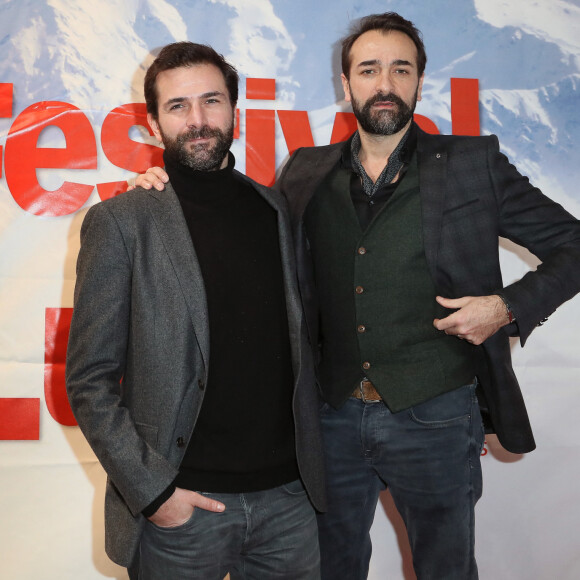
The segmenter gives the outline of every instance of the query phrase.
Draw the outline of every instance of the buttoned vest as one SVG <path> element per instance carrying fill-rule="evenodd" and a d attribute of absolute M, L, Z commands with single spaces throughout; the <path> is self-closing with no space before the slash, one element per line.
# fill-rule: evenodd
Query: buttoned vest
<path fill-rule="evenodd" d="M 437 292 L 429 273 L 423 246 L 418 168 L 415 155 L 404 178 L 391 197 L 363 233 L 360 227 L 349 192 L 350 172 L 340 168 L 330 173 L 317 189 L 305 212 L 304 221 L 313 261 L 320 309 L 321 353 L 319 376 L 324 398 L 335 407 L 339 407 L 365 376 L 372 382 L 392 412 L 399 411 L 472 381 L 475 375 L 472 345 L 436 330 L 432 321 L 451 313 L 436 303 Z"/>

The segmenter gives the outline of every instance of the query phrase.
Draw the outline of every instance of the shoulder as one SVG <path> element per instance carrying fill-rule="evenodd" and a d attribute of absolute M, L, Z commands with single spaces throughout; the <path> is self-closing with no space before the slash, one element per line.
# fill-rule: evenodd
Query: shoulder
<path fill-rule="evenodd" d="M 496 135 L 480 136 L 468 136 L 450 135 L 430 134 L 425 132 L 418 128 L 417 139 L 417 151 L 424 153 L 439 152 L 443 151 L 453 153 L 462 152 L 483 153 L 491 149 L 499 150 L 499 143 Z"/>
<path fill-rule="evenodd" d="M 96 231 L 113 231 L 117 230 L 122 231 L 124 236 L 131 232 L 147 229 L 158 212 L 174 215 L 179 206 L 179 202 L 172 186 L 168 183 L 163 191 L 149 190 L 138 188 L 118 195 L 114 197 L 100 202 L 90 207 L 83 221 L 82 229 L 85 233 L 89 230 Z"/>
<path fill-rule="evenodd" d="M 149 197 L 149 192 L 141 188 L 137 188 L 133 190 L 119 194 L 117 196 L 99 202 L 95 204 L 89 209 L 89 213 L 93 214 L 97 213 L 110 214 L 116 214 L 126 212 L 146 203 L 146 198 Z"/>
<path fill-rule="evenodd" d="M 320 176 L 327 174 L 338 162 L 341 156 L 344 146 L 344 142 L 340 142 L 332 145 L 312 147 L 305 147 L 297 149 L 292 155 L 284 167 L 277 183 L 277 187 L 283 190 L 289 187 L 294 190 L 302 188 L 304 184 L 310 184 Z"/>
<path fill-rule="evenodd" d="M 290 160 L 300 159 L 302 163 L 309 162 L 317 163 L 321 160 L 325 160 L 332 159 L 336 161 L 340 158 L 344 146 L 344 142 L 340 142 L 331 145 L 310 147 L 303 147 L 296 150 L 291 157 Z"/>
<path fill-rule="evenodd" d="M 89 209 L 89 213 L 109 214 L 113 216 L 138 216 L 149 209 L 151 205 L 159 202 L 164 203 L 172 203 L 177 200 L 175 193 L 170 183 L 168 183 L 163 191 L 152 190 L 148 190 L 138 187 L 132 190 L 120 194 L 114 197 L 100 202 L 94 205 Z"/>

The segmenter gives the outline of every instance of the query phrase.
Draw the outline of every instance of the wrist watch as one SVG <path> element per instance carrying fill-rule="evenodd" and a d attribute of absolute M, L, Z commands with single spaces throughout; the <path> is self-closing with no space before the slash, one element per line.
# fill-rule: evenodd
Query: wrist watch
<path fill-rule="evenodd" d="M 500 297 L 504 304 L 506 308 L 506 312 L 509 320 L 509 324 L 517 320 L 514 313 L 509 304 L 505 298 L 505 297 L 500 294 L 496 294 Z"/>

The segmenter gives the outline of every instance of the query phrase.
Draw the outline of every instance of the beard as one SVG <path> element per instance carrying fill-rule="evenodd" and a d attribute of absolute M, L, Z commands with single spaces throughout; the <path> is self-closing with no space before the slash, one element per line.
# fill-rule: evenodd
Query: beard
<path fill-rule="evenodd" d="M 361 106 L 361 103 L 354 98 L 351 92 L 351 103 L 354 114 L 361 127 L 366 133 L 376 135 L 392 135 L 402 130 L 412 118 L 417 103 L 418 87 L 411 103 L 407 103 L 397 95 L 391 92 L 387 94 L 379 93 L 370 98 Z M 380 110 L 373 112 L 372 107 L 377 101 L 390 101 L 397 106 L 392 110 Z"/>
<path fill-rule="evenodd" d="M 181 164 L 191 169 L 199 171 L 213 171 L 219 169 L 233 142 L 234 124 L 233 119 L 231 123 L 224 131 L 216 127 L 212 128 L 206 125 L 199 128 L 194 127 L 172 139 L 161 132 L 166 154 L 171 161 Z M 188 143 L 191 139 L 215 138 L 215 144 L 203 143 L 192 145 Z"/>

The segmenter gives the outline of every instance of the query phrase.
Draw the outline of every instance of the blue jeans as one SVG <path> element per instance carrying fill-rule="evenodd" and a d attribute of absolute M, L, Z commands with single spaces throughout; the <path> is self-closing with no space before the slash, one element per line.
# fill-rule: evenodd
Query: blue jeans
<path fill-rule="evenodd" d="M 315 513 L 299 480 L 270 490 L 237 494 L 211 493 L 205 494 L 224 503 L 227 509 L 220 514 L 197 508 L 188 522 L 175 528 L 161 528 L 147 520 L 140 544 L 139 580 L 222 580 L 229 573 L 232 580 L 320 580 L 319 553 Z"/>
<path fill-rule="evenodd" d="M 412 552 L 414 569 L 419 580 L 476 580 L 478 576 L 474 553 L 474 507 L 482 492 L 480 456 L 484 441 L 483 427 L 474 385 L 468 385 L 393 415 L 382 401 L 367 403 L 352 397 L 337 411 L 325 403 L 320 409 L 326 457 L 329 510 L 318 517 L 322 575 L 323 580 L 363 580 L 367 578 L 372 547 L 369 533 L 373 520 L 380 491 L 388 487 L 406 526 Z"/>

